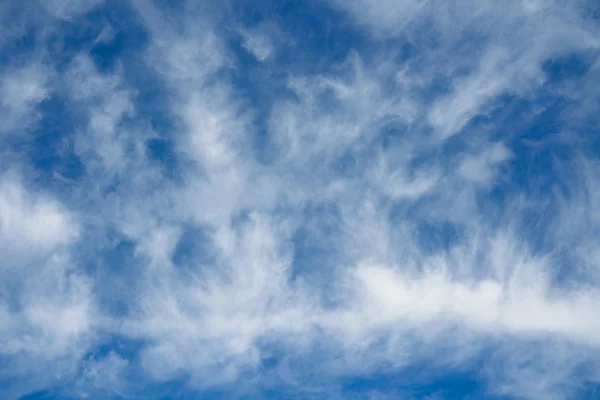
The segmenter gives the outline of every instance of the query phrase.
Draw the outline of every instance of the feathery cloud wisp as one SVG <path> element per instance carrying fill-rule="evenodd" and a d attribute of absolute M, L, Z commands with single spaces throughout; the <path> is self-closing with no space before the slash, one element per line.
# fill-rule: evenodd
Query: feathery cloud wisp
<path fill-rule="evenodd" d="M 298 4 L 253 1 L 246 4 L 184 1 L 176 4 L 146 0 L 35 3 L 35 7 L 14 1 L 0 7 L 0 32 L 12 40 L 0 40 L 0 140 L 2 144 L 0 168 L 0 394 L 9 399 L 33 393 L 68 398 L 168 398 L 176 395 L 261 398 L 271 393 L 291 398 L 578 398 L 594 396 L 600 383 L 600 324 L 595 317 L 600 306 L 600 201 L 598 155 L 598 11 L 590 2 L 512 1 L 323 1 Z"/>

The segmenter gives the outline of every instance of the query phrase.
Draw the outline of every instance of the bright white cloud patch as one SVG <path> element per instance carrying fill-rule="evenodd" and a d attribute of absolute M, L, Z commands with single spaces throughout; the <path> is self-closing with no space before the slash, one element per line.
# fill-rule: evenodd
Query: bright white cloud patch
<path fill-rule="evenodd" d="M 0 398 L 16 399 L 28 394 L 66 398 L 163 398 L 180 397 L 262 398 L 274 393 L 283 398 L 494 398 L 559 399 L 594 398 L 600 390 L 600 204 L 598 59 L 600 42 L 597 6 L 589 2 L 525 1 L 326 1 L 298 4 L 281 1 L 240 3 L 135 1 L 57 1 L 31 6 L 14 1 L 0 7 L 0 47 Z"/>
<path fill-rule="evenodd" d="M 78 227 L 75 218 L 71 215 L 56 201 L 43 194 L 39 195 L 28 193 L 18 178 L 8 174 L 0 178 L 0 207 L 1 235 L 3 243 L 12 243 L 5 251 L 16 250 L 21 246 L 44 250 L 49 250 L 73 241 L 78 235 Z"/>

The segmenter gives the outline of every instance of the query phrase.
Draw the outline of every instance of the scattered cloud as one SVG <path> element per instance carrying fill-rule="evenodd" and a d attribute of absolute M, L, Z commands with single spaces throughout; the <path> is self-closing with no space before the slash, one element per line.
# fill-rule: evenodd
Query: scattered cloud
<path fill-rule="evenodd" d="M 470 0 L 393 2 L 358 0 L 295 4 L 252 2 L 238 10 L 233 4 L 132 0 L 124 3 L 53 1 L 33 13 L 17 1 L 0 7 L 0 33 L 6 32 L 16 43 L 0 40 L 0 128 L 4 160 L 0 165 L 0 393 L 8 400 L 36 392 L 67 398 L 154 398 L 180 395 L 255 398 L 276 392 L 291 398 L 582 398 L 600 391 L 600 324 L 595 317 L 600 306 L 600 232 L 597 123 L 599 26 L 587 2 L 530 1 L 476 2 Z"/>

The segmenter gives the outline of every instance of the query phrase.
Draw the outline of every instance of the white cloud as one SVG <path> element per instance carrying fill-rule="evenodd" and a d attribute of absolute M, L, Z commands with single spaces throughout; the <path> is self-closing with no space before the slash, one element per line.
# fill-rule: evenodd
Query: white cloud
<path fill-rule="evenodd" d="M 77 219 L 56 201 L 42 194 L 37 196 L 29 193 L 15 175 L 5 174 L 0 179 L 0 240 L 3 245 L 3 251 L 9 253 L 17 252 L 40 251 L 50 250 L 62 245 L 69 244 L 77 238 L 79 230 Z"/>
<path fill-rule="evenodd" d="M 125 157 L 130 144 L 129 132 L 120 128 L 119 124 L 128 117 L 132 116 L 135 110 L 132 100 L 136 92 L 125 88 L 118 73 L 107 75 L 100 74 L 95 68 L 91 59 L 83 54 L 74 59 L 66 78 L 71 96 L 75 102 L 86 105 L 83 111 L 88 119 L 86 134 L 78 136 L 76 146 L 77 151 L 92 171 L 102 167 L 111 174 L 118 173 L 123 173 L 126 166 L 123 161 L 128 159 L 132 156 Z M 135 139 L 142 141 L 143 137 Z M 134 147 L 133 152 L 137 151 Z"/>
<path fill-rule="evenodd" d="M 467 156 L 460 162 L 459 169 L 460 172 L 464 178 L 470 181 L 482 184 L 488 184 L 494 181 L 495 170 L 497 165 L 509 159 L 512 154 L 502 143 L 493 143 L 480 154 L 471 156 Z"/>
<path fill-rule="evenodd" d="M 1 77 L 0 85 L 1 109 L 4 115 L 0 127 L 0 131 L 10 133 L 34 125 L 40 117 L 37 111 L 37 108 L 41 102 L 49 97 L 50 93 L 50 84 L 49 86 L 50 70 L 40 65 L 32 64 L 21 68 L 15 68 L 7 70 Z"/>
<path fill-rule="evenodd" d="M 366 67 L 358 54 L 352 52 L 339 68 L 343 71 L 341 77 L 327 76 L 292 77 L 287 85 L 299 100 L 291 101 L 282 101 L 275 104 L 270 115 L 270 128 L 278 150 L 284 160 L 295 163 L 305 163 L 311 159 L 338 157 L 345 151 L 357 148 L 377 135 L 381 127 L 395 122 L 401 124 L 412 122 L 414 107 L 410 99 L 400 98 L 383 85 L 389 72 L 384 68 L 380 71 L 374 68 Z"/>
<path fill-rule="evenodd" d="M 0 354 L 6 362 L 0 369 L 0 376 L 12 382 L 3 389 L 8 397 L 18 396 L 74 373 L 77 362 L 87 347 L 94 321 L 92 286 L 88 280 L 75 266 L 69 251 L 78 238 L 80 228 L 76 217 L 45 193 L 30 193 L 15 176 L 6 175 L 1 177 L 0 190 L 0 248 L 4 257 L 0 261 L 0 314 L 2 318 L 0 329 Z"/>
<path fill-rule="evenodd" d="M 430 29 L 437 44 L 408 64 L 417 70 L 413 79 L 419 81 L 441 75 L 451 80 L 452 90 L 448 94 L 437 99 L 428 109 L 428 119 L 441 139 L 447 138 L 461 131 L 471 119 L 493 105 L 493 99 L 502 94 L 527 94 L 532 88 L 540 85 L 545 78 L 540 66 L 547 60 L 574 52 L 598 48 L 597 26 L 588 22 L 578 7 L 549 1 L 532 2 L 510 1 L 501 5 L 493 2 L 474 2 L 469 0 L 446 2 L 402 2 L 395 5 L 385 1 L 355 1 L 332 3 L 346 11 L 375 35 L 408 37 L 415 46 L 429 46 L 428 42 L 422 43 L 410 39 L 412 35 L 418 37 L 420 29 Z M 465 69 L 469 70 L 466 75 L 458 72 Z"/>
<path fill-rule="evenodd" d="M 505 343 L 503 354 L 494 355 L 493 358 L 499 358 L 494 365 L 488 366 L 485 371 L 486 379 L 492 379 L 499 384 L 493 388 L 492 394 L 517 398 L 527 398 L 536 399 L 540 398 L 557 399 L 572 398 L 582 387 L 581 382 L 576 378 L 579 373 L 587 377 L 589 373 L 581 369 L 582 360 L 590 366 L 592 370 L 597 369 L 596 353 L 586 354 L 584 348 L 569 343 L 547 340 L 540 346 L 529 343 Z M 592 374 L 590 379 L 598 379 Z"/>
<path fill-rule="evenodd" d="M 263 62 L 273 56 L 274 48 L 273 40 L 270 36 L 278 33 L 277 31 L 268 27 L 262 27 L 247 29 L 243 29 L 240 33 L 243 39 L 243 48 L 259 61 Z"/>
<path fill-rule="evenodd" d="M 365 26 L 378 36 L 384 36 L 397 34 L 403 31 L 412 20 L 427 10 L 432 6 L 426 1 L 422 0 L 411 0 L 399 2 L 391 0 L 380 0 L 376 1 L 368 0 L 355 0 L 345 1 L 335 0 L 331 2 L 346 11 L 358 23 Z"/>
<path fill-rule="evenodd" d="M 515 82 L 528 85 L 539 77 L 538 58 L 531 62 L 500 46 L 482 52 L 480 64 L 471 75 L 456 79 L 449 95 L 433 102 L 431 109 L 410 91 L 416 88 L 410 84 L 387 87 L 397 71 L 384 65 L 365 65 L 360 55 L 352 54 L 345 65 L 328 73 L 291 76 L 287 86 L 295 98 L 275 101 L 270 111 L 268 133 L 274 142 L 276 171 L 255 162 L 248 146 L 257 127 L 248 106 L 235 93 L 226 77 L 230 63 L 216 32 L 206 25 L 205 39 L 195 43 L 196 30 L 179 37 L 173 29 L 152 19 L 162 30 L 153 30 L 154 40 L 147 61 L 173 90 L 168 106 L 180 122 L 176 138 L 178 155 L 193 162 L 185 171 L 185 186 L 170 188 L 150 202 L 166 197 L 169 208 L 137 207 L 137 198 L 122 198 L 129 210 L 127 236 L 136 242 L 139 255 L 153 261 L 140 270 L 140 285 L 133 290 L 137 311 L 118 323 L 120 335 L 152 341 L 142 352 L 142 366 L 155 379 L 166 379 L 188 372 L 199 382 L 226 383 L 258 368 L 267 342 L 298 358 L 318 342 L 325 354 L 340 354 L 344 362 L 328 371 L 331 375 L 366 372 L 381 360 L 401 366 L 421 356 L 402 352 L 416 342 L 410 334 L 422 335 L 433 348 L 458 326 L 461 332 L 453 341 L 452 359 L 463 361 L 473 354 L 459 349 L 466 339 L 553 337 L 597 349 L 596 324 L 591 317 L 598 304 L 598 291 L 578 285 L 570 292 L 552 286 L 552 259 L 532 252 L 514 230 L 503 236 L 490 233 L 510 225 L 511 217 L 500 223 L 487 221 L 473 205 L 478 189 L 495 183 L 498 166 L 512 156 L 506 145 L 484 140 L 451 162 L 431 154 L 444 145 L 429 138 L 414 120 L 420 115 L 441 117 L 433 123 L 438 136 L 449 136 L 461 130 L 485 103 L 512 89 Z M 331 239 L 339 248 L 330 250 L 337 264 L 331 272 L 333 284 L 292 279 L 293 266 L 291 236 L 302 221 L 297 212 L 312 202 L 332 202 L 342 216 L 341 236 Z M 413 234 L 424 213 L 410 214 L 410 207 L 427 198 L 426 205 L 444 221 L 459 222 L 470 227 L 449 250 L 423 252 Z M 170 260 L 183 221 L 199 225 L 209 233 L 202 246 L 208 246 L 211 257 L 181 271 Z M 381 128 L 396 124 L 408 133 L 402 143 L 374 152 L 371 147 Z M 359 163 L 355 173 L 343 177 L 331 167 L 347 151 Z M 388 212 L 399 209 L 408 216 L 398 227 L 388 221 Z M 287 215 L 274 214 L 277 207 L 292 207 Z M 415 163 L 422 157 L 431 157 L 432 162 Z M 462 201 L 459 217 L 453 205 Z M 517 69 L 504 75 L 504 66 Z M 431 70 L 424 70 L 425 83 Z"/>
<path fill-rule="evenodd" d="M 314 370 L 326 381 L 424 362 L 465 368 L 490 345 L 498 351 L 489 362 L 503 370 L 484 372 L 491 392 L 539 399 L 558 390 L 565 398 L 574 389 L 572 373 L 600 351 L 596 310 L 600 308 L 597 241 L 599 230 L 597 165 L 582 160 L 564 197 L 550 190 L 547 210 L 536 210 L 548 223 L 548 233 L 531 236 L 525 215 L 541 201 L 524 188 L 514 200 L 490 201 L 488 188 L 502 185 L 502 165 L 515 156 L 511 147 L 513 135 L 500 120 L 494 129 L 481 129 L 456 144 L 448 139 L 463 131 L 475 116 L 493 109 L 503 94 L 529 98 L 544 82 L 543 61 L 597 45 L 594 30 L 569 6 L 542 1 L 501 5 L 456 0 L 444 6 L 435 2 L 334 2 L 374 35 L 368 40 L 396 40 L 404 34 L 418 48 L 417 56 L 399 64 L 393 51 L 376 49 L 350 51 L 344 63 L 305 72 L 301 65 L 277 82 L 282 93 L 272 94 L 264 104 L 251 104 L 230 73 L 237 62 L 212 11 L 185 4 L 168 12 L 142 0 L 132 2 L 149 34 L 143 71 L 159 81 L 166 97 L 158 99 L 167 127 L 160 134 L 149 128 L 139 81 L 128 79 L 133 67 L 121 65 L 102 73 L 84 51 L 55 73 L 69 98 L 65 105 L 78 122 L 68 138 L 85 173 L 59 197 L 7 173 L 0 178 L 0 278 L 0 352 L 19 365 L 19 369 L 0 368 L 0 376 L 23 381 L 26 374 L 46 376 L 31 387 L 43 387 L 76 374 L 80 361 L 84 369 L 75 389 L 78 394 L 130 393 L 127 373 L 156 382 L 186 375 L 195 388 L 234 382 L 242 378 L 260 386 L 264 359 L 274 354 L 282 360 L 273 373 L 292 386 L 302 383 L 306 373 L 293 362 L 322 364 Z M 49 68 L 33 67 L 3 75 L 3 130 L 25 130 L 51 89 Z M 246 50 L 272 68 L 284 48 L 263 27 L 241 31 Z M 132 340 L 141 348 L 133 360 L 111 351 L 105 358 L 83 359 L 85 353 L 105 337 Z M 177 164 L 174 178 L 147 152 L 148 139 L 167 137 Z M 411 37 L 426 23 L 438 42 L 429 45 Z M 303 248 L 298 233 L 307 231 L 316 249 Z M 588 353 L 567 355 L 558 350 L 566 343 Z M 448 90 L 427 94 L 440 76 Z M 563 252 L 569 260 L 569 275 L 560 279 Z M 179 250 L 192 254 L 183 266 L 174 259 Z M 528 353 L 518 347 L 530 342 L 541 350 Z M 267 163 L 255 154 L 261 150 L 274 153 Z M 311 274 L 302 269 L 300 254 L 310 261 Z M 26 390 L 20 383 L 7 397 L 16 397 Z M 115 255 L 121 246 L 132 254 Z M 544 355 L 543 364 L 534 364 L 538 354 Z M 187 239 L 192 250 L 179 248 Z M 524 391 L 530 378 L 537 384 Z M 327 254 L 316 262 L 318 250 Z M 257 151 L 259 137 L 266 145 Z M 57 6 L 57 16 L 68 12 Z M 111 38 L 102 32 L 96 40 Z"/>
<path fill-rule="evenodd" d="M 554 334 L 598 346 L 597 333 L 598 325 L 592 317 L 598 305 L 598 291 L 593 289 L 588 292 L 583 291 L 560 296 L 552 295 L 544 285 L 544 279 L 542 274 L 533 281 L 526 280 L 517 273 L 509 277 L 506 285 L 494 279 L 486 279 L 473 283 L 456 280 L 440 271 L 432 271 L 421 277 L 404 277 L 387 267 L 358 267 L 356 272 L 359 292 L 356 298 L 362 300 L 360 307 L 365 310 L 365 320 L 357 326 L 368 324 L 389 326 L 403 323 L 419 325 L 435 320 L 439 323 L 464 324 L 473 329 L 495 334 L 501 332 L 523 334 Z M 525 269 L 538 268 L 530 263 L 519 267 Z M 373 309 L 379 310 L 377 314 L 367 317 Z"/>
<path fill-rule="evenodd" d="M 79 16 L 88 12 L 103 3 L 103 0 L 50 0 L 41 2 L 46 9 L 48 13 L 59 19 L 68 20 Z"/>
<path fill-rule="evenodd" d="M 81 398 L 88 398 L 105 397 L 108 393 L 115 394 L 123 398 L 135 398 L 134 392 L 131 387 L 125 380 L 123 375 L 131 363 L 111 350 L 105 357 L 87 360 L 83 368 L 82 376 L 78 379 L 77 386 L 73 391 L 73 396 Z"/>
<path fill-rule="evenodd" d="M 94 41 L 94 45 L 98 44 L 99 43 L 109 43 L 115 38 L 116 34 L 116 32 L 114 28 L 110 25 L 105 25 L 102 29 Z"/>

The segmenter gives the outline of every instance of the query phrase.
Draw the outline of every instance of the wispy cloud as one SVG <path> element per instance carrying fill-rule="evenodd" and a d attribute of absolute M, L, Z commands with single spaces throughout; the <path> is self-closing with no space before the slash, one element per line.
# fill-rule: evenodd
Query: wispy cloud
<path fill-rule="evenodd" d="M 0 392 L 12 399 L 39 390 L 69 398 L 151 398 L 186 393 L 258 398 L 270 391 L 297 398 L 445 398 L 449 397 L 572 398 L 591 394 L 600 383 L 599 267 L 600 205 L 597 128 L 598 24 L 588 3 L 543 1 L 476 2 L 468 0 L 402 2 L 354 0 L 292 5 L 254 2 L 237 10 L 226 4 L 132 0 L 126 3 L 53 1 L 31 14 L 17 1 L 1 9 L 2 29 L 18 42 L 0 41 L 0 127 L 4 158 L 0 177 Z M 474 384 L 466 388 L 448 382 L 458 376 Z M 11 25 L 9 15 L 23 15 L 18 26 Z"/>

